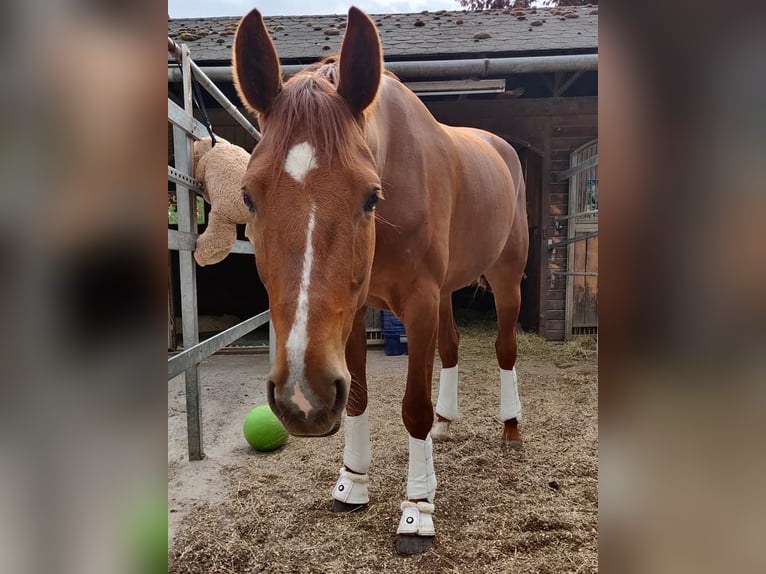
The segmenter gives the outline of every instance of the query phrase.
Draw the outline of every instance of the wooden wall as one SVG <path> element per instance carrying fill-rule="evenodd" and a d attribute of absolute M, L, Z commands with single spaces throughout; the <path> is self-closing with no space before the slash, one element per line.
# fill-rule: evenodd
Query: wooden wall
<path fill-rule="evenodd" d="M 539 284 L 540 334 L 550 340 L 563 340 L 565 324 L 566 276 L 557 276 L 551 281 L 550 269 L 566 270 L 567 249 L 558 249 L 553 260 L 548 257 L 547 240 L 552 237 L 566 237 L 566 231 L 556 234 L 554 216 L 566 214 L 568 210 L 568 183 L 556 183 L 556 175 L 569 167 L 570 153 L 583 144 L 595 139 L 598 134 L 598 97 L 570 98 L 471 100 L 452 102 L 433 102 L 426 105 L 441 122 L 453 125 L 468 125 L 486 129 L 504 137 L 518 147 L 528 147 L 542 157 L 541 222 L 530 221 L 530 228 L 538 228 L 539 251 L 542 262 L 539 271 Z"/>

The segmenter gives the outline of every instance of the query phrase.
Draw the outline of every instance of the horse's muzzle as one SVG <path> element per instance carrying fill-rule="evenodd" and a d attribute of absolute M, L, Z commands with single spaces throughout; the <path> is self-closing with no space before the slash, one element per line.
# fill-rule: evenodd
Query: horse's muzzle
<path fill-rule="evenodd" d="M 340 418 L 346 403 L 349 383 L 342 377 L 333 377 L 332 382 L 321 387 L 321 394 L 302 386 L 296 390 L 296 384 L 289 388 L 285 382 L 281 385 L 270 378 L 267 383 L 267 396 L 270 407 L 289 433 L 294 436 L 313 437 L 329 436 L 337 432 L 340 427 Z"/>

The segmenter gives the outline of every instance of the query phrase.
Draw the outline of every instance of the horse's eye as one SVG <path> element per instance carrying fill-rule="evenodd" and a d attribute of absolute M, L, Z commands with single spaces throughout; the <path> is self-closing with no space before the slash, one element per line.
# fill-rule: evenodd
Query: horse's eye
<path fill-rule="evenodd" d="M 243 188 L 242 193 L 243 201 L 246 206 L 251 213 L 255 213 L 255 206 L 253 202 L 252 198 L 249 193 L 245 190 Z"/>
<path fill-rule="evenodd" d="M 374 210 L 379 198 L 377 189 L 376 191 L 369 195 L 366 200 L 364 206 L 364 210 L 366 213 L 370 213 Z"/>

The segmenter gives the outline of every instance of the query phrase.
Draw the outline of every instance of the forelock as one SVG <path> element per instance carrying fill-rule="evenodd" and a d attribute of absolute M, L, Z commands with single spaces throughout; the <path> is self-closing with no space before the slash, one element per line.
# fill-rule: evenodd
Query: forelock
<path fill-rule="evenodd" d="M 320 63 L 298 74 L 285 83 L 267 116 L 268 129 L 263 134 L 274 153 L 275 162 L 279 165 L 283 163 L 291 147 L 298 142 L 307 141 L 316 149 L 320 160 L 331 164 L 335 162 L 348 166 L 360 147 L 364 146 L 364 135 L 361 127 L 354 117 L 344 100 L 337 92 L 333 83 L 335 63 Z"/>

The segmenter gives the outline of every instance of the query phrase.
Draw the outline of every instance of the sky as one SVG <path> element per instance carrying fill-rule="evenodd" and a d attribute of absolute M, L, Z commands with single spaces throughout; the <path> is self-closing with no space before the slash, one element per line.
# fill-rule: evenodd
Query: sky
<path fill-rule="evenodd" d="M 225 16 L 242 16 L 256 6 L 265 16 L 282 15 L 334 14 L 345 14 L 350 6 L 354 5 L 368 13 L 374 14 L 383 13 L 412 13 L 424 10 L 434 11 L 442 9 L 455 10 L 462 9 L 457 0 L 303 0 L 296 2 L 281 0 L 168 0 L 168 14 L 173 18 Z"/>

